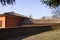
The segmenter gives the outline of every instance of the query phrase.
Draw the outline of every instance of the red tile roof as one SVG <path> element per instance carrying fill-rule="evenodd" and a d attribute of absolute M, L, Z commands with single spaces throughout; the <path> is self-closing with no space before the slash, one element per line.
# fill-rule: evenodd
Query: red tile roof
<path fill-rule="evenodd" d="M 4 14 L 0 14 L 0 16 L 6 15 L 10 16 L 8 15 L 12 16 L 16 16 L 20 17 L 29 18 L 29 17 L 23 15 L 13 12 L 5 12 Z"/>
<path fill-rule="evenodd" d="M 26 19 L 21 23 L 24 24 L 37 24 L 48 23 L 60 23 L 60 19 Z"/>

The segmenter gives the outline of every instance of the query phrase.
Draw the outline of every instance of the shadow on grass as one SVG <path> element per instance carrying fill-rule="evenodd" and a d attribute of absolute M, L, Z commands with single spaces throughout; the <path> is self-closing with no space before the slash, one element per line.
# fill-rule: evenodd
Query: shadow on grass
<path fill-rule="evenodd" d="M 17 40 L 15 39 L 20 40 L 21 40 L 30 36 L 31 36 L 44 32 L 48 31 L 53 30 L 51 26 L 35 26 L 31 27 L 26 27 L 20 28 L 20 32 L 19 35 L 12 36 L 7 38 L 4 38 L 4 40 L 11 40 L 9 39 L 13 40 Z"/>
<path fill-rule="evenodd" d="M 35 25 L 34 27 L 27 27 L 27 28 L 25 27 L 25 28 L 23 28 L 24 30 L 22 31 L 23 33 L 22 33 L 22 39 L 26 38 L 26 37 L 32 36 L 43 32 L 50 31 L 50 30 L 53 30 L 53 28 L 51 26 L 38 26 L 36 27 Z M 23 31 L 24 31 L 24 32 Z"/>

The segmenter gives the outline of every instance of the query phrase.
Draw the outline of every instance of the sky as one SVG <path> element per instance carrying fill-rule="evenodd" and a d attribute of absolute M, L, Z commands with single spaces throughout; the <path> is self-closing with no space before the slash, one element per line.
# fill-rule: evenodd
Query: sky
<path fill-rule="evenodd" d="M 45 6 L 47 5 L 43 5 L 40 1 L 41 0 L 16 0 L 16 2 L 14 3 L 17 3 L 12 6 L 13 5 L 2 6 L 0 3 L 0 13 L 9 12 L 13 11 L 20 14 L 24 15 L 29 17 L 31 15 L 32 18 L 34 18 L 38 19 L 44 16 L 48 17 L 52 16 L 51 11 L 53 10 L 48 7 Z"/>

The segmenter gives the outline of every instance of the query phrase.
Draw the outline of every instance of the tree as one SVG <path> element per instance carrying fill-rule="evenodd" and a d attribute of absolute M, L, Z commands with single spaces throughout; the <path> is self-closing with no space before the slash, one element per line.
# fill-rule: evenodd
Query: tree
<path fill-rule="evenodd" d="M 3 5 L 11 5 L 12 3 L 12 6 L 15 2 L 15 0 L 0 0 L 0 3 Z"/>
<path fill-rule="evenodd" d="M 52 11 L 52 15 L 53 13 L 52 18 L 60 18 L 60 9 L 56 9 Z"/>
<path fill-rule="evenodd" d="M 55 8 L 57 9 L 53 10 L 52 14 L 53 14 L 52 18 L 60 18 L 60 9 L 59 11 L 60 8 L 57 7 L 60 7 L 60 0 L 41 0 L 42 3 L 45 4 L 51 8 Z"/>
<path fill-rule="evenodd" d="M 55 8 L 59 6 L 60 4 L 60 0 L 41 0 L 42 3 L 47 5 L 51 8 Z"/>
<path fill-rule="evenodd" d="M 42 17 L 40 18 L 42 19 L 48 19 L 50 17 L 44 16 Z"/>

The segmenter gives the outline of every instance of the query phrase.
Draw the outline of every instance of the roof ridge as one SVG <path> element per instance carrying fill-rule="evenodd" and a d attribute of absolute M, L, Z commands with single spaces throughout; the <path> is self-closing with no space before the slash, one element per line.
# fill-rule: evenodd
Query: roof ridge
<path fill-rule="evenodd" d="M 18 13 L 12 12 L 6 12 L 3 14 L 8 15 L 12 15 L 24 17 L 29 18 L 29 17 L 22 15 Z"/>

